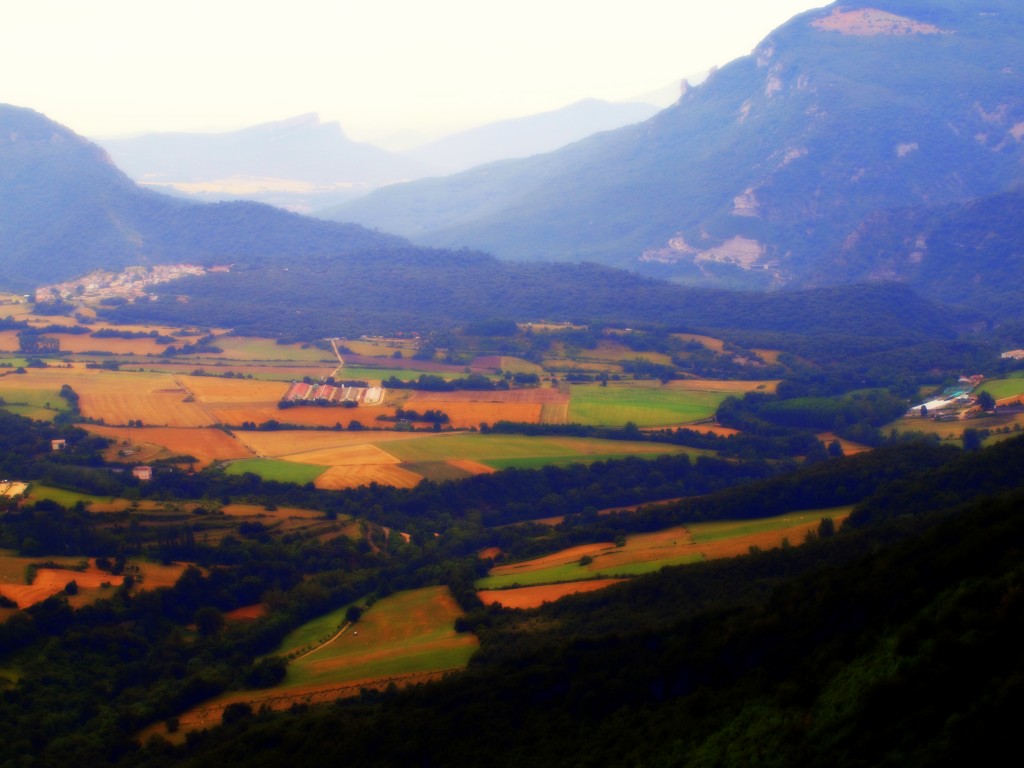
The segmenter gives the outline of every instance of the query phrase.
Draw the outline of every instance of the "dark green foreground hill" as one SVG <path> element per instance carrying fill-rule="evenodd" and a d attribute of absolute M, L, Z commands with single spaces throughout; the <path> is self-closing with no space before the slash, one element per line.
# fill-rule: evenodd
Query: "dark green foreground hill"
<path fill-rule="evenodd" d="M 1015 440 L 905 479 L 861 506 L 844 531 L 797 548 L 760 552 L 740 559 L 672 569 L 613 588 L 529 611 L 494 616 L 479 627 L 484 647 L 469 672 L 439 684 L 291 714 L 246 716 L 229 726 L 192 739 L 181 751 L 155 742 L 132 765 L 338 765 L 382 766 L 745 765 L 897 766 L 987 764 L 1012 751 L 1024 699 L 1024 494 L 1020 487 L 1024 440 Z M 916 500 L 914 515 L 903 505 L 907 493 Z"/>

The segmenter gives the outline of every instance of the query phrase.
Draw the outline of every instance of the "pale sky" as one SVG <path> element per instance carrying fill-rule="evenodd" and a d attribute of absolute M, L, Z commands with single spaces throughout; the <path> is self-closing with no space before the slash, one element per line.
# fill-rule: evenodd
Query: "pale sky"
<path fill-rule="evenodd" d="M 338 120 L 352 139 L 375 142 L 400 133 L 438 134 L 497 120 L 554 109 L 586 97 L 626 100 L 749 53 L 771 30 L 799 12 L 827 4 L 817 0 L 360 0 L 0 0 L 0 102 L 33 108 L 87 137 L 109 137 L 154 131 L 224 131 L 316 111 L 324 121 Z"/>

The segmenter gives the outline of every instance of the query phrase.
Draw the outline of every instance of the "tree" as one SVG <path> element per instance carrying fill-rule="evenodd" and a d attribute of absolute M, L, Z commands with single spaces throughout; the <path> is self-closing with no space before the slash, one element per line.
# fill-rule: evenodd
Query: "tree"
<path fill-rule="evenodd" d="M 977 451 L 981 449 L 982 445 L 982 439 L 978 430 L 973 428 L 968 428 L 964 430 L 962 437 L 963 449 L 966 451 Z"/>
<path fill-rule="evenodd" d="M 992 411 L 996 406 L 995 399 L 991 393 L 984 391 L 979 392 L 977 398 L 977 403 L 980 408 L 985 411 Z"/>
<path fill-rule="evenodd" d="M 207 636 L 215 634 L 222 628 L 225 622 L 223 614 L 217 609 L 211 606 L 204 606 L 196 610 L 194 617 L 195 623 L 200 634 Z"/>

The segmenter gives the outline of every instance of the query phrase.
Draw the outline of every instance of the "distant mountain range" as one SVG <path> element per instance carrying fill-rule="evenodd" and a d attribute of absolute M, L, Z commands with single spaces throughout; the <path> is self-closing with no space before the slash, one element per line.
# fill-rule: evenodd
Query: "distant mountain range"
<path fill-rule="evenodd" d="M 358 197 L 384 185 L 451 173 L 496 160 L 529 156 L 551 151 L 592 134 L 645 120 L 660 109 L 647 103 L 618 103 L 589 99 L 546 113 L 493 123 L 459 133 L 402 153 L 389 152 L 369 144 L 351 141 L 337 122 L 323 123 L 314 113 L 224 133 L 155 133 L 129 138 L 99 140 L 121 170 L 145 186 L 206 201 L 252 200 L 303 212 L 327 208 Z"/>
<path fill-rule="evenodd" d="M 207 200 L 247 199 L 286 207 L 307 209 L 353 198 L 381 185 L 427 176 L 431 169 L 416 160 L 348 139 L 338 122 L 322 123 L 316 114 L 309 114 L 225 133 L 153 133 L 132 138 L 99 140 L 122 170 L 142 185 L 191 195 Z"/>
<path fill-rule="evenodd" d="M 611 130 L 648 119 L 659 111 L 659 107 L 645 103 L 617 103 L 594 99 L 585 99 L 560 109 L 525 117 L 496 122 L 451 135 L 411 150 L 406 154 L 441 174 L 450 174 L 476 166 L 505 159 L 522 158 L 549 152 L 599 132 Z"/>
<path fill-rule="evenodd" d="M 544 156 L 495 163 L 449 177 L 390 186 L 332 211 L 330 216 L 392 231 L 428 245 L 481 248 L 506 258 L 590 260 L 693 283 L 758 287 L 836 283 L 848 278 L 852 270 L 838 266 L 871 221 L 894 209 L 960 204 L 1012 188 L 1024 179 L 1024 4 L 1009 0 L 970 3 L 953 0 L 856 0 L 804 13 L 769 35 L 753 52 L 713 73 L 702 85 L 688 90 L 677 104 L 642 123 L 594 136 Z M 869 276 L 919 281 L 924 268 L 873 273 Z"/>
<path fill-rule="evenodd" d="M 82 274 L 99 267 L 114 269 L 133 264 L 172 263 L 224 264 L 242 260 L 249 265 L 299 259 L 309 264 L 361 250 L 402 245 L 403 239 L 369 231 L 361 227 L 311 219 L 264 205 L 244 202 L 203 204 L 173 198 L 141 189 L 115 167 L 103 150 L 62 126 L 29 109 L 0 104 L 0 285 L 20 290 Z"/>

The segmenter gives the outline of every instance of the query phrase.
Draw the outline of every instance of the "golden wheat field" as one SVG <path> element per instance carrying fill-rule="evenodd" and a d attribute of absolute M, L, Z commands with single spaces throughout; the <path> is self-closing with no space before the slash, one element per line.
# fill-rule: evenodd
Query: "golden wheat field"
<path fill-rule="evenodd" d="M 396 464 L 382 464 L 378 465 L 355 465 L 330 467 L 315 479 L 314 484 L 317 488 L 335 490 L 353 488 L 375 482 L 380 485 L 386 485 L 401 488 L 414 488 L 423 478 L 421 476 Z"/>

